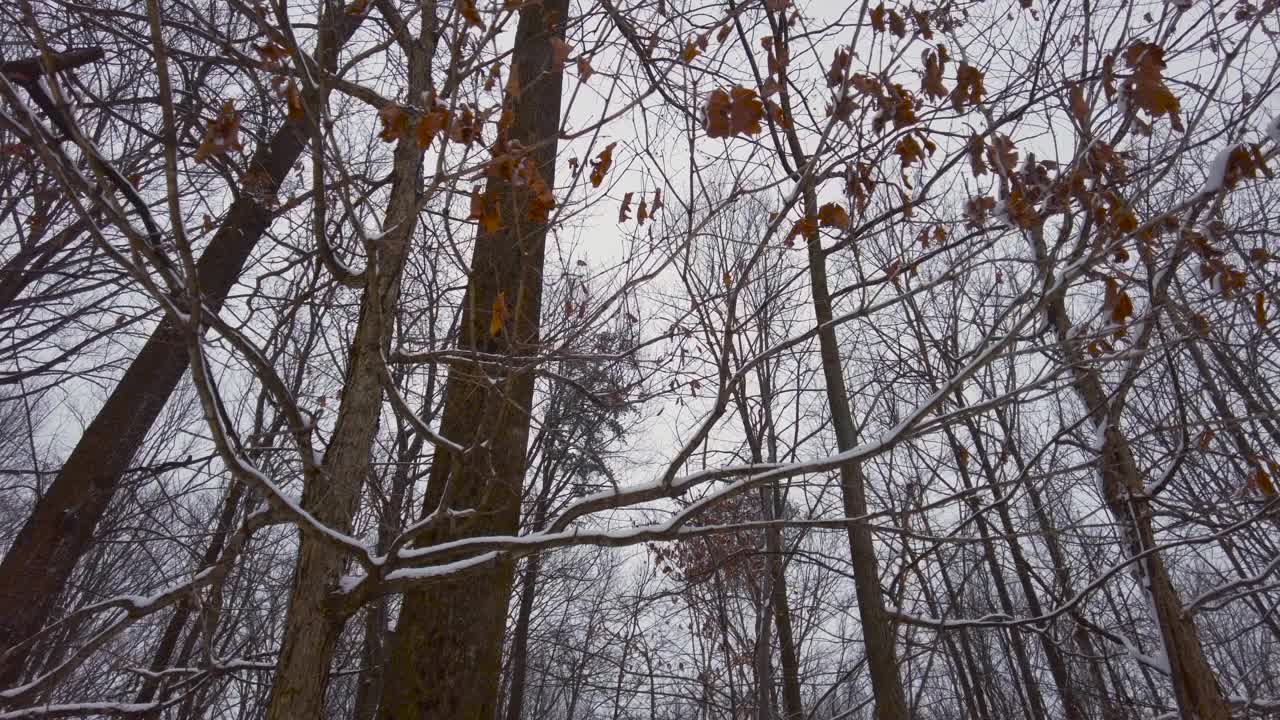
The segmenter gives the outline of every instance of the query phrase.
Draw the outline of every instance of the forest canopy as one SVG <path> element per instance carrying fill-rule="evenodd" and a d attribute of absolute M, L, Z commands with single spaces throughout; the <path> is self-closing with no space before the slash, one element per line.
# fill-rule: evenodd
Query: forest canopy
<path fill-rule="evenodd" d="M 1280 364 L 1280 92 L 1280 3 L 1206 0 L 728 0 L 13 0 L 0 14 L 0 718 L 614 720 L 1186 719 L 1269 718 L 1280 715 Z"/>

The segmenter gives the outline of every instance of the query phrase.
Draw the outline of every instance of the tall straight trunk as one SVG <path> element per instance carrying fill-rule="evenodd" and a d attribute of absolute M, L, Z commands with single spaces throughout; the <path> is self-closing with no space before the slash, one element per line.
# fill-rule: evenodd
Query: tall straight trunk
<path fill-rule="evenodd" d="M 502 640 L 514 571 L 513 561 L 506 557 L 464 576 L 442 579 L 405 594 L 392 646 L 379 717 L 388 720 L 447 718 L 454 720 L 492 720 L 497 712 Z M 474 369 L 453 369 L 447 381 L 441 433 L 450 440 L 469 449 L 464 459 L 437 448 L 425 497 L 424 512 L 433 512 L 448 488 L 451 508 L 477 508 L 478 514 L 452 526 L 436 525 L 420 541 L 427 546 L 466 536 L 517 533 L 534 385 L 531 372 L 499 373 L 497 377 L 477 377 Z M 478 232 L 461 322 L 460 344 L 467 349 L 524 354 L 534 352 L 538 341 L 547 222 L 530 219 L 530 191 L 495 173 L 489 177 L 487 192 L 495 194 L 504 225 L 495 232 Z M 517 96 L 508 99 L 512 122 L 505 140 L 522 144 L 548 188 L 555 187 L 555 160 L 559 135 L 562 70 L 553 60 L 552 38 L 559 32 L 548 25 L 548 17 L 560 23 L 568 16 L 569 0 L 546 0 L 522 5 L 514 42 L 511 70 L 522 86 Z M 501 296 L 510 316 L 493 324 L 492 308 Z"/>
<path fill-rule="evenodd" d="M 1062 290 L 1049 299 L 1047 314 L 1072 377 L 1073 386 L 1095 428 L 1098 444 L 1097 470 L 1105 503 L 1124 536 L 1125 550 L 1141 574 L 1142 589 L 1150 601 L 1155 621 L 1159 628 L 1177 706 L 1184 717 L 1196 717 L 1200 720 L 1227 720 L 1230 716 L 1230 707 L 1217 683 L 1216 677 L 1204 653 L 1193 617 L 1184 614 L 1181 600 L 1156 547 L 1152 511 L 1143 476 L 1132 453 L 1129 442 L 1118 425 L 1118 415 L 1111 406 L 1108 395 L 1093 365 L 1089 363 L 1077 339 L 1073 338 Z M 1157 287 L 1152 295 L 1152 307 L 1160 305 L 1174 269 L 1161 270 L 1166 275 L 1165 284 Z M 1037 238 L 1040 256 L 1045 257 L 1042 238 Z M 1144 348 L 1135 343 L 1136 354 Z"/>
<path fill-rule="evenodd" d="M 783 557 L 784 550 L 782 532 L 776 527 L 766 531 L 766 545 L 771 583 L 773 619 L 777 629 L 782 676 L 783 720 L 800 720 L 804 715 L 799 680 L 799 662 L 793 633 Z M 767 489 L 766 501 L 771 508 L 767 519 L 776 519 L 781 516 L 776 489 Z"/>
<path fill-rule="evenodd" d="M 1030 566 L 1018 542 L 1007 502 L 1002 502 L 995 505 L 1013 562 L 1014 571 L 1033 617 L 1042 615 L 1042 608 L 1031 577 Z M 1085 720 L 1064 659 L 1047 630 L 1037 634 L 1063 705 L 1063 716 L 1068 720 Z M 1003 573 L 998 563 L 991 536 L 999 534 L 982 513 L 976 516 L 988 564 L 995 579 L 1003 611 L 1013 617 L 1012 602 L 1004 583 Z M 963 422 L 977 452 L 975 456 L 995 497 L 1001 494 L 996 469 L 984 444 L 983 435 L 972 417 L 966 417 Z M 1016 659 L 1024 675 L 1029 699 L 1037 716 L 1047 712 L 1035 676 L 1031 673 L 1024 644 L 1016 632 L 1010 632 Z M 924 322 L 917 305 L 908 297 L 907 303 L 918 322 L 911 326 L 920 350 L 920 359 L 928 371 L 932 357 L 940 357 L 949 365 L 947 352 L 928 353 L 930 344 L 920 329 Z M 945 432 L 956 456 L 961 457 L 961 443 L 949 427 Z M 960 477 L 966 489 L 973 489 L 967 465 L 960 463 Z M 955 392 L 954 399 L 963 408 L 966 403 L 963 393 Z M 948 367 L 950 373 L 959 368 Z M 937 392 L 936 383 L 930 387 Z M 976 509 L 976 501 L 970 506 Z"/>
<path fill-rule="evenodd" d="M 1048 628 L 1037 635 L 1063 706 L 1063 716 L 1069 720 L 1084 720 L 1084 713 L 1079 701 L 1079 693 L 1072 680 L 1065 661 Z M 1030 564 L 1027 560 L 1019 543 L 1007 502 L 1001 502 L 996 508 L 1012 559 L 1015 573 L 1032 617 L 1044 614 L 1031 574 Z M 981 435 L 970 421 L 968 425 L 977 451 L 976 456 L 983 467 L 993 494 L 999 491 L 997 476 L 983 443 Z"/>
<path fill-rule="evenodd" d="M 874 543 L 870 527 L 863 518 L 867 513 L 865 490 L 866 481 L 861 462 L 851 461 L 840 466 L 842 500 L 845 514 L 854 519 L 847 527 L 856 593 L 878 720 L 907 720 L 907 707 L 895 652 L 895 628 L 885 609 Z M 815 233 L 807 242 L 811 286 L 827 397 L 839 451 L 846 452 L 856 447 L 860 431 L 854 421 L 843 373 L 843 363 L 833 322 L 833 313 L 826 269 L 826 257 L 819 238 Z M 804 203 L 807 217 L 817 217 L 817 202 L 813 188 L 805 189 Z"/>
<path fill-rule="evenodd" d="M 184 327 L 165 318 L 158 325 L 76 445 L 46 493 L 38 501 L 0 565 L 0 689 L 18 682 L 32 647 L 23 643 L 41 630 L 81 556 L 90 545 L 96 527 L 144 439 L 189 364 Z M 232 204 L 225 219 L 197 263 L 197 274 L 206 308 L 218 312 L 256 244 L 270 224 L 273 212 L 261 199 L 245 193 Z M 261 143 L 248 166 L 265 178 L 266 196 L 273 196 L 303 151 L 309 134 L 309 120 L 287 121 L 275 135 Z M 339 7 L 321 17 L 316 59 L 330 73 L 336 66 L 338 52 L 361 21 Z M 325 99 L 314 94 L 306 99 L 309 107 L 315 107 Z"/>
<path fill-rule="evenodd" d="M 777 633 L 782 670 L 783 720 L 798 720 L 804 717 L 799 680 L 799 665 L 791 620 L 791 614 L 786 586 L 784 539 L 780 527 L 772 526 L 765 530 L 767 567 L 769 574 L 770 595 L 767 601 Z M 768 462 L 773 463 L 778 461 L 777 435 L 772 414 L 772 379 L 763 367 L 756 373 L 763 413 L 763 428 L 755 428 L 748 413 L 744 387 L 740 384 L 736 389 L 740 417 L 754 463 L 764 463 L 766 458 L 766 445 Z M 781 498 L 777 487 L 762 487 L 759 491 L 763 519 L 767 521 L 782 519 L 784 514 Z M 772 703 L 772 690 L 766 699 L 762 688 L 762 707 L 765 702 Z M 761 634 L 761 640 L 767 643 L 768 637 L 766 632 Z M 761 688 L 772 685 L 761 681 Z M 767 646 L 764 652 L 772 654 Z"/>
<path fill-rule="evenodd" d="M 1002 612 L 1009 617 L 1017 616 L 1006 583 L 1006 578 L 999 562 L 991 536 L 991 529 L 976 499 L 970 498 L 969 503 L 970 511 L 975 516 L 985 563 L 991 576 Z M 1028 704 L 1028 717 L 1039 718 L 1047 715 L 1035 675 L 1032 671 L 1027 650 L 1020 634 L 1016 629 L 1009 629 L 1007 633 L 1008 641 L 1013 651 L 1014 664 L 1017 668 L 1023 694 Z M 973 490 L 973 484 L 965 463 L 959 463 L 959 475 L 966 490 Z M 947 427 L 945 433 L 954 453 L 959 457 L 960 445 L 953 432 Z"/>
<path fill-rule="evenodd" d="M 417 222 L 423 151 L 413 133 L 399 139 L 393 154 L 393 180 L 383 225 L 382 254 L 369 260 L 379 264 L 366 275 L 359 316 L 349 355 L 336 423 L 322 462 L 323 473 L 306 481 L 301 500 L 302 507 L 327 526 L 348 534 L 358 505 L 365 477 L 371 472 L 370 455 L 382 411 L 384 363 L 389 350 L 401 288 L 401 277 Z M 281 649 L 267 713 L 268 720 L 290 720 L 322 717 L 330 662 L 346 617 L 329 612 L 326 606 L 347 558 L 323 540 L 304 532 L 301 536 Z M 407 97 L 417 100 L 429 89 L 436 19 L 433 5 L 424 8 L 419 36 L 407 42 Z"/>
<path fill-rule="evenodd" d="M 530 629 L 532 612 L 536 595 L 540 561 L 538 555 L 528 559 L 524 574 L 516 623 L 513 634 L 510 687 L 506 716 L 506 720 L 520 720 L 523 710 L 527 672 L 528 633 Z"/>
<path fill-rule="evenodd" d="M 989 720 L 991 716 L 986 695 L 989 686 L 985 683 L 974 659 L 969 639 L 970 630 L 962 627 L 958 632 L 959 639 L 958 648 L 946 633 L 941 636 L 949 651 L 969 716 L 975 720 Z M 943 608 L 933 590 L 931 580 L 925 577 L 920 568 L 920 558 L 908 542 L 903 544 L 906 549 L 907 565 L 917 577 L 929 611 L 934 617 L 942 617 L 953 608 Z M 951 580 L 948 563 L 939 563 L 939 571 L 948 602 L 954 607 L 962 601 L 959 593 Z M 926 513 L 921 515 L 925 535 L 933 535 Z"/>
<path fill-rule="evenodd" d="M 1058 540 L 1058 529 L 1047 514 L 1039 489 L 1030 481 L 1031 473 L 1015 441 L 1008 444 L 1010 458 L 1014 461 L 1020 477 L 1024 479 L 1023 489 L 1027 494 L 1032 514 L 1036 519 L 1040 537 L 1044 543 L 1049 555 L 1060 597 L 1065 598 L 1075 597 L 1076 593 L 1066 554 Z M 1073 637 L 1086 659 L 1087 668 L 1093 684 L 1092 690 L 1096 697 L 1097 712 L 1103 720 L 1119 720 L 1122 716 L 1109 692 L 1109 684 L 1098 659 L 1099 655 L 1087 630 L 1079 625 Z M 995 416 L 1006 438 L 1016 438 L 1015 427 L 1004 408 L 996 408 Z M 1043 614 L 1040 610 L 1033 613 Z"/>
<path fill-rule="evenodd" d="M 521 592 L 516 623 L 513 631 L 510 678 L 510 689 L 506 715 L 507 720 L 519 720 L 523 712 L 524 697 L 526 688 L 528 640 L 533 608 L 537 595 L 540 567 L 540 557 L 536 555 L 528 559 L 522 581 Z M 549 502 L 550 477 L 544 477 L 544 491 L 538 499 L 531 528 L 535 531 L 542 529 L 545 523 Z"/>

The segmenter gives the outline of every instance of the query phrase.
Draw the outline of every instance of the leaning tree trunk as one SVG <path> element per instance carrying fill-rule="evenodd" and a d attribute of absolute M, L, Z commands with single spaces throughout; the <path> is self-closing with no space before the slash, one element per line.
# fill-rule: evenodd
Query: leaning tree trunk
<path fill-rule="evenodd" d="M 41 630 L 76 565 L 92 541 L 94 531 L 130 463 L 189 364 L 184 327 L 166 318 L 161 321 L 87 429 L 15 538 L 0 567 L 0 688 L 16 683 L 21 676 L 32 646 L 23 643 Z M 274 214 L 263 198 L 243 193 L 231 206 L 224 221 L 196 265 L 203 303 L 214 313 L 218 312 L 252 251 L 268 227 Z M 265 196 L 272 198 L 306 146 L 310 123 L 306 119 L 287 122 L 274 136 L 262 142 L 248 166 L 264 179 Z M 316 58 L 329 73 L 336 67 L 338 52 L 360 23 L 360 17 L 337 8 L 321 19 Z M 325 98 L 312 92 L 305 102 L 313 109 Z"/>
<path fill-rule="evenodd" d="M 502 639 L 514 571 L 513 560 L 503 558 L 464 577 L 437 580 L 422 588 L 406 593 L 392 646 L 379 715 L 385 720 L 448 718 L 455 720 L 492 720 L 497 711 Z M 530 372 L 496 372 L 496 377 L 475 377 L 480 370 L 455 368 L 447 381 L 441 431 L 445 437 L 469 450 L 463 459 L 437 448 L 423 508 L 432 513 L 448 487 L 451 507 L 478 509 L 474 516 L 451 527 L 434 526 L 420 542 L 428 546 L 466 536 L 517 532 L 534 382 Z M 503 228 L 477 234 L 461 324 L 460 344 L 466 349 L 523 354 L 534 352 L 538 340 L 547 221 L 531 218 L 529 190 L 493 173 L 486 190 L 503 210 Z M 522 6 L 514 43 L 513 72 L 523 85 L 517 97 L 509 98 L 512 122 L 505 140 L 520 141 L 547 187 L 554 188 L 562 72 L 553 62 L 552 33 L 546 18 L 566 18 L 569 0 L 546 0 Z M 510 317 L 494 319 L 492 309 L 500 296 Z"/>
<path fill-rule="evenodd" d="M 1096 431 L 1098 443 L 1097 470 L 1105 503 L 1124 536 L 1126 551 L 1140 574 L 1144 592 L 1148 597 L 1161 635 L 1177 706 L 1183 716 L 1207 720 L 1228 720 L 1230 709 L 1205 655 L 1193 617 L 1184 613 L 1180 597 L 1169 576 L 1161 554 L 1156 549 L 1152 509 L 1143 476 L 1126 437 L 1119 426 L 1119 406 L 1114 408 L 1094 365 L 1088 361 L 1078 337 L 1073 336 L 1063 289 L 1054 290 L 1046 301 L 1046 315 L 1071 376 L 1072 385 Z M 1134 344 L 1133 357 L 1142 357 L 1151 337 L 1151 331 L 1183 250 L 1177 249 L 1169 267 L 1160 269 L 1161 280 L 1151 291 L 1151 316 L 1140 338 Z M 1040 229 L 1033 238 L 1042 275 L 1047 276 L 1048 255 Z"/>
<path fill-rule="evenodd" d="M 416 226 L 423 154 L 415 133 L 402 136 L 393 152 L 392 186 L 383 226 L 382 253 L 369 261 L 355 334 L 351 344 L 336 423 L 317 478 L 309 478 L 302 495 L 302 507 L 328 527 L 349 534 L 367 473 L 371 472 L 370 455 L 382 412 L 383 380 L 401 288 L 402 272 Z M 326 607 L 347 557 L 321 538 L 302 532 L 281 649 L 267 714 L 268 720 L 290 720 L 322 717 L 331 659 L 346 617 Z M 434 7 L 425 8 L 419 37 L 407 43 L 407 97 L 417 100 L 429 89 L 435 30 Z"/>

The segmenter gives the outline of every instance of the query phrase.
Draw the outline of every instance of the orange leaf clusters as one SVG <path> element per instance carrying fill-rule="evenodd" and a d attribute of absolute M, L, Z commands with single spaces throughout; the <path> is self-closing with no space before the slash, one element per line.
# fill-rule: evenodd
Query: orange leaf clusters
<path fill-rule="evenodd" d="M 459 0 L 458 6 L 459 12 L 465 21 L 471 25 L 483 31 L 486 27 L 476 7 L 474 0 Z"/>
<path fill-rule="evenodd" d="M 1135 106 L 1146 111 L 1153 117 L 1169 114 L 1174 130 L 1181 130 L 1182 126 L 1178 116 L 1180 102 L 1164 82 L 1162 74 L 1167 65 L 1163 57 L 1164 49 L 1153 43 L 1138 42 L 1129 47 L 1124 54 L 1125 63 L 1133 72 L 1124 86 L 1127 95 Z"/>
<path fill-rule="evenodd" d="M 850 217 L 847 211 L 843 207 L 836 203 L 826 203 L 819 208 L 818 219 L 822 227 L 832 227 L 840 229 L 847 229 L 850 223 Z"/>
<path fill-rule="evenodd" d="M 775 42 L 774 36 L 766 36 L 761 39 L 762 46 L 766 51 L 768 72 L 770 76 L 775 76 L 780 79 L 785 77 L 787 65 L 789 61 L 789 51 L 784 42 Z"/>
<path fill-rule="evenodd" d="M 1115 278 L 1107 277 L 1105 283 L 1104 309 L 1108 312 L 1108 320 L 1117 326 L 1113 336 L 1119 338 L 1124 337 L 1127 333 L 1125 326 L 1127 319 L 1133 315 L 1134 309 L 1133 303 L 1127 293 L 1121 288 Z"/>
<path fill-rule="evenodd" d="M 922 248 L 929 249 L 929 242 L 931 237 L 940 244 L 946 240 L 947 235 L 943 226 L 939 223 L 932 228 L 928 226 L 923 227 L 917 235 L 917 239 L 921 244 Z"/>
<path fill-rule="evenodd" d="M 946 63 L 949 58 L 945 47 L 940 45 L 936 53 L 933 49 L 926 49 L 923 54 L 924 69 L 922 83 L 922 93 L 935 100 L 948 96 L 948 92 L 943 84 L 943 75 Z"/>
<path fill-rule="evenodd" d="M 1088 119 L 1090 109 L 1085 97 L 1082 86 L 1077 83 L 1071 86 L 1069 93 L 1069 107 L 1074 117 L 1081 126 L 1085 125 Z"/>
<path fill-rule="evenodd" d="M 253 45 L 254 50 L 259 56 L 265 68 L 274 71 L 279 71 L 283 69 L 283 64 L 289 57 L 289 50 L 280 42 L 274 39 L 263 45 Z"/>
<path fill-rule="evenodd" d="M 408 134 L 410 127 L 410 115 L 397 105 L 393 104 L 386 106 L 379 110 L 378 117 L 382 124 L 382 128 L 378 137 L 385 142 L 394 142 Z"/>
<path fill-rule="evenodd" d="M 295 82 L 291 78 L 287 84 L 285 91 L 287 113 L 287 118 L 292 121 L 301 121 L 305 116 L 305 110 L 300 93 Z"/>
<path fill-rule="evenodd" d="M 1259 172 L 1270 178 L 1272 174 L 1265 164 L 1259 145 L 1254 145 L 1237 145 L 1228 152 L 1225 169 L 1223 173 L 1223 185 L 1225 189 L 1233 189 L 1244 179 L 1255 179 Z"/>
<path fill-rule="evenodd" d="M 901 171 L 905 182 L 907 168 L 917 162 L 923 162 L 926 151 L 930 156 L 936 151 L 937 147 L 923 132 L 918 131 L 904 135 L 894 148 L 894 152 L 898 155 L 901 161 Z M 911 187 L 910 183 L 906 182 L 907 187 Z"/>
<path fill-rule="evenodd" d="M 871 177 L 873 168 L 870 164 L 858 162 L 856 167 L 850 167 L 847 173 L 846 179 L 845 194 L 852 199 L 857 210 L 860 214 L 865 212 L 870 196 L 875 187 L 875 182 Z"/>
<path fill-rule="evenodd" d="M 618 222 L 622 223 L 626 221 L 630 218 L 631 204 L 633 198 L 634 192 L 626 192 L 621 206 L 619 210 L 619 215 Z"/>
<path fill-rule="evenodd" d="M 698 42 L 692 38 L 687 41 L 686 45 L 680 55 L 680 60 L 686 64 L 690 63 L 701 54 L 702 50 L 699 46 Z"/>
<path fill-rule="evenodd" d="M 198 163 L 202 163 L 211 156 L 241 149 L 239 138 L 240 119 L 231 101 L 225 101 L 217 117 L 208 127 L 204 136 L 194 155 L 194 160 Z"/>
<path fill-rule="evenodd" d="M 995 208 L 995 200 L 989 196 L 980 196 L 967 200 L 965 207 L 965 214 L 971 226 L 975 228 L 981 228 L 985 223 L 988 213 Z"/>
<path fill-rule="evenodd" d="M 1250 485 L 1259 491 L 1264 496 L 1271 497 L 1276 494 L 1276 490 L 1269 474 L 1261 468 L 1258 468 L 1251 477 L 1250 481 Z"/>
<path fill-rule="evenodd" d="M 605 147 L 599 154 L 597 158 L 591 161 L 592 171 L 590 177 L 592 186 L 598 188 L 603 182 L 605 176 L 612 164 L 612 152 L 617 143 L 614 142 Z"/>
<path fill-rule="evenodd" d="M 522 188 L 527 191 L 525 216 L 530 220 L 536 222 L 546 222 L 550 212 L 556 205 L 555 197 L 539 170 L 537 159 L 524 148 L 519 142 L 506 140 L 505 136 L 500 134 L 498 139 L 490 149 L 493 158 L 487 167 L 486 172 L 490 177 L 509 183 L 516 188 Z"/>
<path fill-rule="evenodd" d="M 1004 201 L 1004 209 L 1006 217 L 1014 226 L 1024 230 L 1033 228 L 1039 224 L 1041 219 L 1034 205 L 1034 197 L 1028 197 L 1021 188 L 1015 187 Z"/>
<path fill-rule="evenodd" d="M 960 63 L 957 69 L 956 85 L 950 95 L 952 105 L 955 112 L 962 112 L 966 104 L 970 106 L 977 105 L 985 93 L 982 72 L 966 63 Z"/>
<path fill-rule="evenodd" d="M 835 52 L 831 66 L 826 75 L 828 88 L 836 88 L 844 85 L 847 81 L 848 72 L 850 68 L 850 56 L 847 50 L 843 48 L 839 48 Z"/>
<path fill-rule="evenodd" d="M 483 232 L 490 233 L 498 231 L 502 226 L 502 220 L 500 212 L 498 194 L 491 190 L 486 192 L 478 185 L 473 188 L 471 196 L 471 202 L 469 220 L 478 220 Z"/>
<path fill-rule="evenodd" d="M 529 220 L 542 223 L 547 221 L 551 210 L 555 208 L 556 202 L 554 195 L 539 171 L 534 157 L 526 155 L 520 164 L 517 173 L 517 185 L 522 185 L 528 189 L 529 195 L 526 216 Z"/>
<path fill-rule="evenodd" d="M 655 189 L 653 203 L 651 207 L 642 195 L 636 213 L 637 224 L 641 226 L 649 219 L 655 216 L 658 210 L 663 207 L 660 189 Z M 625 194 L 619 215 L 619 223 L 624 222 L 629 219 L 630 206 L 634 193 L 629 191 Z"/>
<path fill-rule="evenodd" d="M 869 87 L 875 88 L 877 92 L 867 94 L 873 94 L 879 109 L 872 122 L 873 131 L 877 133 L 883 132 L 887 124 L 891 121 L 896 131 L 917 123 L 917 118 L 914 111 L 916 106 L 914 96 L 901 85 L 896 83 L 883 87 L 875 80 Z M 854 86 L 862 91 L 858 80 L 866 76 L 855 76 L 853 80 Z"/>
<path fill-rule="evenodd" d="M 740 134 L 757 135 L 762 132 L 761 121 L 764 117 L 765 107 L 755 90 L 735 85 L 728 93 L 722 89 L 716 89 L 710 94 L 706 107 L 706 128 L 709 138 L 731 137 Z"/>
<path fill-rule="evenodd" d="M 386 106 L 377 113 L 382 125 L 379 138 L 385 142 L 393 142 L 412 136 L 416 141 L 420 149 L 426 150 L 443 131 L 451 141 L 469 145 L 482 139 L 481 132 L 485 117 L 465 106 L 458 112 L 452 113 L 437 101 L 433 100 L 428 103 L 429 110 L 420 116 L 396 104 Z"/>
<path fill-rule="evenodd" d="M 870 11 L 870 19 L 874 32 L 885 32 L 887 19 L 887 30 L 899 38 L 905 37 L 906 32 L 906 25 L 904 19 L 893 9 L 886 10 L 885 5 L 881 3 Z"/>
<path fill-rule="evenodd" d="M 436 106 L 422 117 L 418 122 L 415 129 L 416 139 L 419 147 L 424 150 L 430 146 L 438 134 L 447 128 L 450 118 L 449 111 L 444 106 Z"/>
<path fill-rule="evenodd" d="M 794 242 L 795 238 L 799 237 L 808 240 L 816 240 L 818 236 L 819 219 L 815 217 L 809 216 L 800 219 L 796 221 L 784 242 L 787 247 L 792 247 Z"/>

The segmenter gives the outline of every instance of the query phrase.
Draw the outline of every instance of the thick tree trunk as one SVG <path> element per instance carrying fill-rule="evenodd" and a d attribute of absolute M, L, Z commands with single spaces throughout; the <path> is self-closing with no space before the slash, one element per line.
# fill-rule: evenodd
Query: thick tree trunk
<path fill-rule="evenodd" d="M 504 558 L 467 576 L 444 579 L 406 594 L 394 638 L 379 716 L 385 720 L 448 718 L 455 720 L 492 720 L 497 711 L 502 639 L 514 570 L 512 560 Z M 463 459 L 437 449 L 423 509 L 432 513 L 449 487 L 450 507 L 478 509 L 478 514 L 451 527 L 436 526 L 420 541 L 424 546 L 480 534 L 508 534 L 517 532 L 534 382 L 528 371 L 478 379 L 474 369 L 453 369 L 448 380 L 441 433 L 469 450 Z M 488 191 L 496 194 L 503 213 L 501 230 L 478 233 L 461 325 L 461 346 L 496 352 L 531 353 L 538 342 L 546 223 L 528 219 L 529 192 L 496 175 L 489 180 Z M 568 0 L 548 0 L 522 6 L 514 43 L 513 72 L 523 85 L 518 97 L 510 100 L 512 116 L 509 138 L 527 148 L 543 180 L 554 189 L 562 73 L 554 64 L 548 18 L 567 18 Z M 492 309 L 501 292 L 509 314 L 496 337 L 490 333 Z"/>
<path fill-rule="evenodd" d="M 366 475 L 371 472 L 370 455 L 382 412 L 384 361 L 389 350 L 401 286 L 401 277 L 416 225 L 424 153 L 413 134 L 400 138 L 393 155 L 393 181 L 383 227 L 388 233 L 383 239 L 377 268 L 367 275 L 358 322 L 350 351 L 336 424 L 324 457 L 320 477 L 309 478 L 302 494 L 302 507 L 327 526 L 345 533 L 350 532 Z M 326 606 L 347 558 L 321 539 L 302 532 L 281 651 L 267 714 L 268 720 L 322 718 L 331 658 L 346 618 L 330 613 Z M 417 100 L 430 86 L 431 61 L 434 53 L 434 7 L 425 8 L 420 36 L 409 43 L 406 96 Z"/>
<path fill-rule="evenodd" d="M 184 329 L 166 319 L 159 324 L 76 445 L 53 483 L 39 500 L 0 565 L 0 688 L 16 683 L 21 675 L 32 646 L 21 644 L 41 630 L 77 563 L 91 542 L 96 527 L 151 426 L 189 365 Z M 222 224 L 196 265 L 205 306 L 218 313 L 250 254 L 272 220 L 272 211 L 261 201 L 244 194 L 232 204 Z M 275 193 L 307 144 L 308 122 L 288 121 L 273 137 L 261 144 L 249 165 L 268 179 L 269 196 Z M 322 19 L 317 58 L 324 68 L 333 71 L 339 50 L 359 24 L 359 16 L 347 15 L 339 7 L 334 16 Z M 308 98 L 312 107 L 323 98 Z"/>

